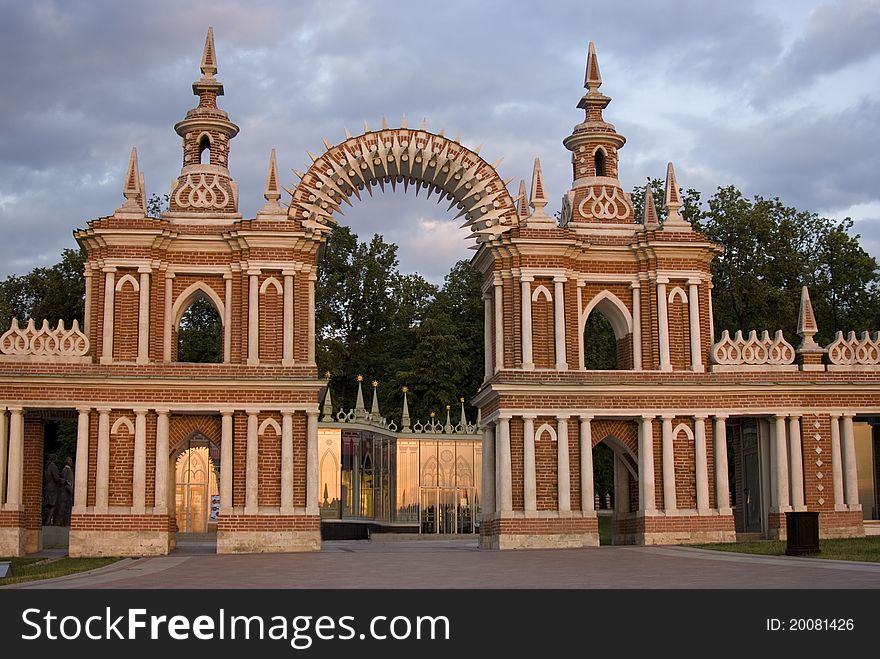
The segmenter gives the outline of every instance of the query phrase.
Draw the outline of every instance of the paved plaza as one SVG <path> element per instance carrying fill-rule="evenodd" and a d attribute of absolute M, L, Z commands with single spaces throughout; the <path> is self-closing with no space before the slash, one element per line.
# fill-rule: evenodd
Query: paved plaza
<path fill-rule="evenodd" d="M 46 581 L 21 584 L 22 588 L 481 588 L 843 588 L 880 588 L 880 564 L 849 562 L 807 558 L 751 556 L 681 547 L 649 547 L 627 546 L 561 550 L 479 551 L 476 539 L 361 541 L 324 542 L 321 552 L 276 554 L 216 555 L 212 543 L 182 543 L 170 557 L 127 559 L 93 572 Z"/>

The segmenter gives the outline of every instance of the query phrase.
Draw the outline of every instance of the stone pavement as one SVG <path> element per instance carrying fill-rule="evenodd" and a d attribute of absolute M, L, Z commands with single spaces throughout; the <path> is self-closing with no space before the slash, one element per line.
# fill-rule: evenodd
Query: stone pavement
<path fill-rule="evenodd" d="M 807 588 L 880 588 L 880 564 L 786 557 L 766 557 L 718 552 L 682 547 L 604 547 L 589 549 L 497 551 L 478 551 L 475 538 L 387 542 L 365 541 L 325 542 L 323 550 L 315 553 L 283 554 L 215 555 L 213 543 L 182 543 L 177 551 L 168 557 L 128 559 L 96 571 L 38 583 L 22 584 L 20 588 L 455 588 Z"/>

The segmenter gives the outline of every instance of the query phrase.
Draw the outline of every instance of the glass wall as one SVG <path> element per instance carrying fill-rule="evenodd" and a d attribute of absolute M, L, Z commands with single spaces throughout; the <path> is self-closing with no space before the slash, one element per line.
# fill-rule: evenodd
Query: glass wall
<path fill-rule="evenodd" d="M 365 430 L 319 428 L 319 457 L 320 501 L 322 518 L 367 519 L 406 525 L 419 525 L 422 532 L 435 533 L 475 533 L 479 512 L 479 493 L 481 470 L 481 443 L 470 439 L 446 439 L 440 440 L 398 439 L 393 436 Z"/>

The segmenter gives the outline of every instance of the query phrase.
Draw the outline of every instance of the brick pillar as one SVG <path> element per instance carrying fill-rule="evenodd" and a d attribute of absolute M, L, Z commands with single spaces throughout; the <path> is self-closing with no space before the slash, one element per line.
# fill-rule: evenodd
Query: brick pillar
<path fill-rule="evenodd" d="M 700 326 L 699 298 L 698 287 L 700 279 L 692 280 L 687 281 L 689 287 L 688 300 L 691 356 L 691 370 L 698 372 L 703 372 L 704 368 L 702 360 L 702 351 Z"/>
<path fill-rule="evenodd" d="M 488 293 L 484 293 L 483 297 L 484 309 L 484 381 L 487 381 L 493 374 L 495 369 L 493 368 L 492 337 L 490 330 L 492 326 L 492 300 Z"/>
<path fill-rule="evenodd" d="M 530 282 L 534 281 L 532 276 L 521 276 L 521 313 L 522 357 L 522 368 L 526 370 L 530 370 L 534 369 L 532 346 L 532 324 L 531 301 L 531 287 Z"/>
<path fill-rule="evenodd" d="M 665 371 L 671 371 L 670 346 L 668 318 L 668 303 L 666 290 L 667 278 L 657 278 L 658 319 L 659 342 L 660 354 L 660 370 Z"/>
<path fill-rule="evenodd" d="M 102 353 L 100 363 L 112 363 L 113 347 L 114 321 L 115 267 L 105 267 L 104 306 L 102 336 Z"/>
<path fill-rule="evenodd" d="M 173 285 L 174 273 L 166 271 L 165 276 L 164 310 L 163 325 L 163 361 L 170 362 L 172 358 L 172 331 L 174 321 L 172 317 L 173 301 Z"/>
<path fill-rule="evenodd" d="M 247 364 L 252 365 L 259 364 L 259 280 L 260 270 L 249 270 L 247 273 L 249 277 L 248 318 L 248 349 Z"/>
<path fill-rule="evenodd" d="M 503 285 L 500 276 L 493 279 L 494 319 L 493 327 L 494 327 L 495 345 L 494 372 L 501 370 L 504 366 L 504 328 L 503 305 Z M 486 326 L 488 332 L 489 323 Z"/>
<path fill-rule="evenodd" d="M 284 281 L 283 288 L 283 327 L 282 350 L 282 365 L 287 366 L 294 364 L 294 293 L 294 273 L 286 270 L 282 272 Z"/>
<path fill-rule="evenodd" d="M 633 367 L 634 370 L 642 370 L 642 349 L 641 326 L 640 284 L 636 282 L 631 284 L 632 293 L 633 315 L 632 347 Z"/>
<path fill-rule="evenodd" d="M 6 412 L 6 407 L 0 408 L 0 509 L 1 511 L 6 500 L 7 466 L 8 432 Z"/>
<path fill-rule="evenodd" d="M 227 363 L 231 362 L 232 337 L 233 310 L 232 311 L 233 297 L 233 275 L 227 272 L 224 276 L 225 291 L 224 306 L 223 333 L 223 362 Z"/>

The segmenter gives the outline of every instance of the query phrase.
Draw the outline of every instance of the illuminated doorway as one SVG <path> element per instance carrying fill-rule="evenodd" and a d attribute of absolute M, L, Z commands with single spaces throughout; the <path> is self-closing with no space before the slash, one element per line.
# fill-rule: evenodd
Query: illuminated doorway
<path fill-rule="evenodd" d="M 175 508 L 178 531 L 182 533 L 205 533 L 216 528 L 216 521 L 219 502 L 219 485 L 214 463 L 209 454 L 209 449 L 203 445 L 184 450 L 177 459 L 175 469 L 175 481 L 176 485 Z"/>

